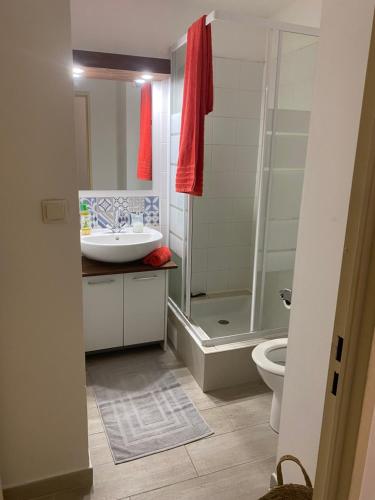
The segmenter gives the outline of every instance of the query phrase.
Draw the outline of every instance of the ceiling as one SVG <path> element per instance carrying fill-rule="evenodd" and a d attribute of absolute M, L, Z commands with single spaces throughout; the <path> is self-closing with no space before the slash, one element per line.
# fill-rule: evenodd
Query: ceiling
<path fill-rule="evenodd" d="M 87 50 L 120 53 L 134 55 L 165 58 L 169 58 L 169 49 L 179 37 L 185 33 L 188 26 L 200 16 L 213 10 L 218 9 L 263 17 L 270 17 L 293 2 L 293 0 L 71 0 L 72 32 L 73 48 Z"/>

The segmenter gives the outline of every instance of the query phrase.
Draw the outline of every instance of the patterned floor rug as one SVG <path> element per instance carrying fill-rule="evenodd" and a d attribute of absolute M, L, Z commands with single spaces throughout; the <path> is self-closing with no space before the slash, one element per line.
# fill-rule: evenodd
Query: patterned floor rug
<path fill-rule="evenodd" d="M 186 444 L 213 434 L 211 430 L 182 388 L 171 371 L 161 367 L 156 363 L 133 367 L 127 366 L 126 362 L 122 363 L 117 362 L 107 363 L 103 366 L 89 366 L 88 371 L 90 382 L 94 389 L 96 400 L 104 425 L 109 444 L 116 464 L 132 460 Z"/>

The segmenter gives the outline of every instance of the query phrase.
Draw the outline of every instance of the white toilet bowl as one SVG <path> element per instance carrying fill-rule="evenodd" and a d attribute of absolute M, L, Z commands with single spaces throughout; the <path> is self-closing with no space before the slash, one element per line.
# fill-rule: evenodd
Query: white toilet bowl
<path fill-rule="evenodd" d="M 273 392 L 273 396 L 270 419 L 270 424 L 273 430 L 279 432 L 280 417 L 282 397 L 285 369 L 286 353 L 288 338 L 281 338 L 263 342 L 254 348 L 252 352 L 252 358 L 256 365 L 259 373 L 264 381 Z"/>

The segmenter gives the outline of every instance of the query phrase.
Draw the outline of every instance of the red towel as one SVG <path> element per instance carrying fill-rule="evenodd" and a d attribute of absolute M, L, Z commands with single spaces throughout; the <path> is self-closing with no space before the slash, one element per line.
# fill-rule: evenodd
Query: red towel
<path fill-rule="evenodd" d="M 152 180 L 152 88 L 151 83 L 143 83 L 141 90 L 140 121 L 140 134 L 138 155 L 137 178 L 144 180 Z"/>
<path fill-rule="evenodd" d="M 157 249 L 153 251 L 149 254 L 143 259 L 143 263 L 154 267 L 159 267 L 170 261 L 172 256 L 170 249 L 166 246 Z"/>
<path fill-rule="evenodd" d="M 176 181 L 176 191 L 198 196 L 202 196 L 203 186 L 204 140 L 204 125 L 205 115 L 213 110 L 213 83 L 212 58 L 211 25 L 206 26 L 206 16 L 203 16 L 189 27 L 187 38 L 187 47 L 183 99 L 179 153 Z"/>

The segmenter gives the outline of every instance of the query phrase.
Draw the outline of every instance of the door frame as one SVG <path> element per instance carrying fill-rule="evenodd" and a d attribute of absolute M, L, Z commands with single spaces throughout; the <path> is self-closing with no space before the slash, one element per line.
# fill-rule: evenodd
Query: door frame
<path fill-rule="evenodd" d="M 374 393 L 366 388 L 371 366 L 370 360 L 374 343 L 375 303 L 375 37 L 373 24 L 356 155 L 350 199 L 345 241 L 330 359 L 314 494 L 314 500 L 358 500 L 362 481 L 363 467 L 367 451 L 367 444 L 375 399 Z M 338 353 L 340 336 L 343 340 L 341 360 Z M 335 378 L 338 383 L 336 395 L 332 393 Z"/>

